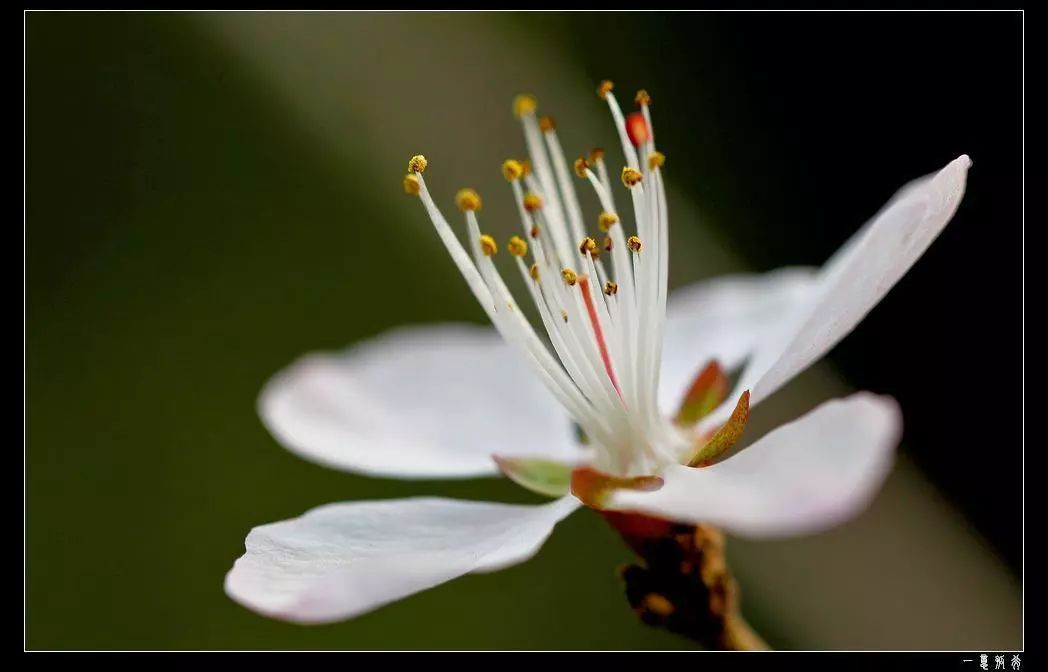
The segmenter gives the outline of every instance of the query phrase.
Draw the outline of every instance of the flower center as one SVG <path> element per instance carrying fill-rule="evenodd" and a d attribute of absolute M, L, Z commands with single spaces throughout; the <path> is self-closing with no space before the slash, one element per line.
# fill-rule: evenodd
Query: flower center
<path fill-rule="evenodd" d="M 543 325 L 546 338 L 541 338 L 514 301 L 494 262 L 499 247 L 492 237 L 481 232 L 477 217 L 482 200 L 474 190 L 462 189 L 455 200 L 464 215 L 468 245 L 464 248 L 429 194 L 422 175 L 428 164 L 423 156 L 412 157 L 403 185 L 408 193 L 418 194 L 440 238 L 491 321 L 567 411 L 597 449 L 596 466 L 624 476 L 653 472 L 667 463 L 678 463 L 690 444 L 674 424 L 660 414 L 657 402 L 668 276 L 668 217 L 662 172 L 665 156 L 655 149 L 648 94 L 642 91 L 635 97 L 639 110 L 625 117 L 608 82 L 603 82 L 597 92 L 607 103 L 622 147 L 624 165 L 619 176 L 629 195 L 635 234 L 627 235 L 615 201 L 604 150 L 598 148 L 568 164 L 551 117 L 536 117 L 537 102 L 530 96 L 517 96 L 513 108 L 522 125 L 530 160 L 507 160 L 501 167 L 516 200 L 524 237 L 514 236 L 507 245 Z M 602 211 L 594 222 L 603 235 L 601 244 L 587 235 L 585 221 L 571 175 L 572 170 L 596 192 Z"/>

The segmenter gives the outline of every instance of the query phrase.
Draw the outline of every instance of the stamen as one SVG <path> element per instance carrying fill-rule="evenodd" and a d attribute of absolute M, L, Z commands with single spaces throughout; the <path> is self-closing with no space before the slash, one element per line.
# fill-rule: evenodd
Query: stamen
<path fill-rule="evenodd" d="M 546 267 L 544 260 L 548 254 L 550 268 L 555 271 L 563 265 L 559 259 L 569 259 L 571 250 L 570 246 L 566 255 L 560 254 L 559 243 L 553 233 L 558 232 L 563 234 L 563 230 L 551 231 L 551 225 L 547 220 L 546 207 L 529 214 L 532 225 L 527 234 L 535 241 L 536 246 L 540 243 L 545 247 L 541 252 L 538 247 L 534 247 L 535 260 L 539 262 L 541 266 Z"/>
<path fill-rule="evenodd" d="M 593 257 L 584 257 L 584 272 L 579 275 L 579 283 L 585 295 L 573 297 L 580 317 L 591 310 L 586 307 L 588 301 L 596 315 L 597 321 L 603 330 L 601 334 L 605 341 L 605 349 L 603 354 L 598 346 L 597 332 L 592 328 L 580 335 L 589 339 L 587 344 L 592 351 L 597 369 L 607 369 L 610 362 L 613 372 L 619 368 L 614 364 L 619 361 L 619 345 L 615 334 L 607 330 L 613 322 L 605 298 L 600 292 L 600 283 L 608 279 L 599 280 L 595 290 L 590 278 L 600 278 Z M 602 375 L 599 379 L 601 384 L 606 386 L 607 391 L 616 397 L 618 402 L 625 404 L 625 399 L 614 377 L 607 377 Z M 603 362 L 605 354 L 607 358 L 607 363 Z M 612 404 L 617 400 L 612 397 Z M 581 301 L 586 298 L 587 302 Z M 616 384 L 611 384 L 615 380 Z"/>
<path fill-rule="evenodd" d="M 469 188 L 465 188 L 458 191 L 455 198 L 457 206 L 464 212 L 476 211 L 481 209 L 481 199 L 479 195 L 475 190 Z"/>
<path fill-rule="evenodd" d="M 660 220 L 658 240 L 659 249 L 658 276 L 658 300 L 654 357 L 656 362 L 661 362 L 662 358 L 663 340 L 666 318 L 666 312 L 668 281 L 669 246 L 668 233 L 668 214 L 666 196 L 661 171 L 654 171 L 653 178 L 657 193 L 655 198 Z M 654 376 L 653 383 L 654 389 L 658 389 L 660 380 L 660 366 L 656 365 L 653 372 Z"/>
<path fill-rule="evenodd" d="M 526 282 L 527 288 L 538 310 L 550 341 L 564 366 L 585 396 L 595 405 L 603 399 L 593 395 L 599 387 L 599 380 L 596 388 L 590 384 L 590 375 L 578 366 L 577 355 L 581 353 L 573 348 L 571 343 L 566 339 L 568 332 L 563 322 L 555 322 L 552 316 L 554 303 L 550 302 L 546 287 L 538 282 Z M 523 278 L 527 281 L 529 274 L 521 258 L 517 257 L 516 262 Z M 543 258 L 540 244 L 535 245 L 536 258 Z M 594 370 L 592 380 L 598 380 Z M 583 360 L 583 364 L 588 368 L 588 361 Z"/>
<path fill-rule="evenodd" d="M 627 166 L 622 169 L 621 178 L 623 185 L 628 188 L 631 188 L 641 182 L 643 178 L 642 174 L 637 169 Z"/>
<path fill-rule="evenodd" d="M 408 173 L 424 173 L 428 164 L 427 159 L 422 155 L 415 155 L 409 160 L 408 167 Z"/>
<path fill-rule="evenodd" d="M 613 269 L 617 280 L 621 283 L 622 297 L 608 305 L 609 313 L 620 314 L 620 318 L 612 320 L 617 330 L 616 339 L 624 365 L 619 369 L 619 373 L 625 401 L 630 407 L 641 408 L 636 403 L 640 393 L 636 386 L 640 384 L 633 370 L 633 365 L 638 359 L 638 327 L 645 323 L 637 321 L 637 305 L 640 295 L 635 292 L 636 262 L 640 259 L 636 256 L 631 263 L 623 227 L 612 225 L 609 231 L 609 240 L 605 241 L 605 247 L 611 252 Z M 587 177 L 605 211 L 615 215 L 615 208 L 608 189 L 597 178 L 592 171 L 587 171 Z M 631 195 L 640 189 L 631 190 Z M 604 166 L 602 161 L 597 168 Z"/>
<path fill-rule="evenodd" d="M 543 383 L 577 421 L 587 428 L 587 434 L 603 436 L 602 441 L 610 437 L 607 415 L 598 411 L 584 396 L 572 378 L 565 373 L 541 344 L 518 310 L 510 312 L 511 317 L 503 313 L 496 307 L 503 301 L 496 302 L 492 291 L 497 288 L 500 293 L 506 290 L 497 277 L 490 278 L 497 282 L 490 288 L 487 280 L 474 264 L 466 250 L 453 233 L 428 192 L 420 171 L 416 171 L 420 188 L 420 199 L 440 238 L 477 300 L 496 328 L 510 344 L 519 349 L 524 360 L 536 372 Z M 475 215 L 471 211 L 466 213 L 472 239 L 476 226 Z M 491 277 L 493 268 L 490 258 L 478 255 L 486 264 L 486 274 Z"/>
<path fill-rule="evenodd" d="M 527 242 L 522 238 L 518 236 L 513 236 L 508 242 L 507 249 L 510 254 L 517 257 L 522 257 L 527 254 L 528 246 Z"/>
<path fill-rule="evenodd" d="M 608 203 L 614 211 L 614 201 L 610 197 L 610 182 L 606 164 L 604 160 L 605 150 L 602 148 L 594 148 L 589 155 L 589 163 L 596 166 L 596 170 L 600 183 L 606 192 L 609 192 L 609 198 Z"/>
<path fill-rule="evenodd" d="M 543 207 L 543 199 L 538 195 L 532 192 L 529 192 L 524 196 L 523 201 L 524 207 L 527 212 L 533 212 Z"/>
<path fill-rule="evenodd" d="M 579 280 L 579 284 L 590 322 L 594 332 L 601 358 L 608 376 L 620 399 L 623 395 L 616 378 L 599 318 L 591 295 L 588 276 L 582 276 Z"/>
<path fill-rule="evenodd" d="M 576 380 L 580 388 L 598 411 L 605 413 L 608 421 L 620 431 L 626 429 L 622 426 L 629 420 L 616 414 L 618 406 L 616 393 L 608 378 L 602 371 L 603 367 L 593 334 L 584 315 L 585 309 L 580 295 L 574 293 L 572 287 L 558 283 L 538 283 L 550 312 L 561 311 L 562 321 L 556 324 L 555 335 L 569 356 L 564 362 L 577 376 Z M 540 244 L 535 244 L 535 251 L 541 265 L 543 256 Z"/>
<path fill-rule="evenodd" d="M 605 163 L 604 158 L 604 150 L 599 147 L 590 151 L 589 157 L 591 166 L 596 166 L 596 173 L 599 178 L 598 180 L 605 192 L 611 193 L 611 182 L 608 177 L 608 167 Z M 615 201 L 609 198 L 609 203 L 613 211 L 615 208 Z M 602 208 L 604 206 L 602 201 Z"/>
<path fill-rule="evenodd" d="M 627 133 L 626 123 L 619 105 L 612 91 L 613 85 L 610 81 L 604 81 L 598 89 L 598 95 L 608 103 L 609 110 L 612 115 L 616 130 L 619 136 L 623 151 L 624 156 L 627 164 L 635 165 L 639 165 L 636 152 Z"/>
<path fill-rule="evenodd" d="M 604 262 L 600 258 L 601 253 L 598 249 L 597 255 L 592 257 L 598 278 L 598 283 L 601 287 L 609 278 L 608 274 L 605 268 Z"/>
<path fill-rule="evenodd" d="M 530 113 L 533 113 L 537 107 L 537 101 L 533 96 L 526 94 L 523 94 L 516 96 L 513 102 L 513 109 L 515 116 L 520 117 Z"/>
<path fill-rule="evenodd" d="M 488 257 L 494 256 L 498 250 L 497 244 L 495 240 L 492 236 L 486 234 L 480 235 L 479 242 L 480 248 L 483 254 Z"/>
<path fill-rule="evenodd" d="M 504 176 L 507 181 L 513 181 L 522 177 L 524 173 L 524 168 L 520 161 L 512 159 L 508 159 L 502 165 L 502 171 Z"/>
<path fill-rule="evenodd" d="M 624 472 L 644 471 L 678 458 L 684 439 L 661 417 L 655 404 L 666 296 L 667 222 L 664 187 L 659 170 L 666 157 L 655 149 L 650 111 L 651 98 L 645 90 L 636 93 L 637 112 L 625 116 L 607 80 L 596 91 L 608 105 L 625 158 L 620 180 L 630 192 L 636 226 L 631 237 L 618 216 L 604 150 L 596 147 L 573 162 L 565 158 L 552 117 L 538 117 L 535 97 L 521 94 L 512 103 L 524 131 L 528 160 L 510 158 L 501 163 L 502 176 L 510 183 L 522 225 L 518 234 L 504 241 L 538 311 L 549 340 L 533 327 L 516 303 L 493 261 L 499 247 L 491 235 L 481 234 L 475 214 L 483 204 L 477 191 L 465 188 L 456 194 L 455 203 L 465 213 L 469 243 L 462 247 L 433 203 L 421 174 L 429 164 L 421 154 L 412 158 L 402 184 L 406 193 L 419 195 L 439 234 L 493 324 L 537 373 L 608 459 L 615 461 Z M 588 180 L 600 201 L 599 235 L 590 238 L 571 173 Z M 600 260 L 602 252 L 610 254 L 610 261 Z"/>
<path fill-rule="evenodd" d="M 518 211 L 524 231 L 525 236 L 538 240 L 543 233 L 537 220 L 541 218 L 540 210 L 542 203 L 541 198 L 534 194 L 529 194 L 530 198 L 526 198 L 520 180 L 510 182 L 513 193 L 518 206 Z M 536 250 L 535 256 L 537 261 L 542 262 Z"/>
<path fill-rule="evenodd" d="M 570 225 L 572 238 L 577 240 L 584 235 L 584 229 L 582 211 L 568 171 L 569 166 L 555 130 L 551 127 L 543 133 L 552 160 L 560 195 L 564 208 L 563 213 L 567 215 L 568 222 Z"/>
<path fill-rule="evenodd" d="M 644 328 L 638 330 L 637 357 L 634 363 L 638 395 L 637 406 L 647 421 L 648 431 L 659 431 L 658 424 L 652 422 L 656 406 L 654 382 L 657 369 L 655 355 L 658 348 L 656 329 L 659 322 L 658 313 L 658 266 L 660 254 L 660 225 L 657 208 L 653 207 L 655 199 L 649 199 L 646 188 L 637 183 L 630 191 L 637 223 L 638 243 L 642 240 L 651 247 L 649 253 L 641 255 L 638 248 L 633 256 L 637 291 L 638 321 Z"/>
<path fill-rule="evenodd" d="M 568 400 L 573 404 L 579 401 L 585 402 L 586 393 L 581 389 L 573 376 L 562 368 L 565 361 L 558 362 L 553 358 L 544 344 L 540 342 L 534 330 L 516 307 L 515 302 L 492 261 L 483 251 L 476 215 L 472 210 L 465 213 L 470 238 L 476 250 L 476 256 L 485 280 L 493 295 L 498 299 L 495 305 L 495 314 L 509 330 L 512 338 L 523 344 L 539 364 L 544 376 L 548 377 L 565 392 L 569 395 L 578 393 L 583 395 L 583 399 Z M 586 413 L 586 408 L 584 404 L 580 409 L 582 413 Z"/>
<path fill-rule="evenodd" d="M 589 167 L 586 157 L 580 157 L 575 160 L 574 165 L 574 170 L 577 176 L 581 178 L 586 178 L 586 173 Z"/>
<path fill-rule="evenodd" d="M 547 202 L 546 215 L 549 226 L 549 231 L 557 256 L 564 260 L 569 259 L 572 253 L 570 241 L 573 236 L 569 234 L 568 227 L 557 186 L 558 181 L 563 187 L 568 178 L 560 175 L 567 171 L 563 157 L 555 155 L 559 148 L 554 131 L 543 133 L 534 114 L 535 108 L 534 99 L 529 97 L 530 102 L 515 106 L 519 111 L 529 155 L 534 164 L 536 182 L 532 180 L 527 181 L 528 190 L 539 192 Z M 547 142 L 553 155 L 552 159 L 546 148 Z"/>

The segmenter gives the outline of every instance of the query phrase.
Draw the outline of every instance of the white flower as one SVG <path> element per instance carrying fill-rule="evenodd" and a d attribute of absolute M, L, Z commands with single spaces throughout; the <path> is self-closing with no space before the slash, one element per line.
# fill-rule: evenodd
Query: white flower
<path fill-rule="evenodd" d="M 261 394 L 258 409 L 269 430 L 292 451 L 334 468 L 380 476 L 411 478 L 464 478 L 504 473 L 522 485 L 558 499 L 544 505 L 522 506 L 428 498 L 333 504 L 250 531 L 243 555 L 225 578 L 232 598 L 263 614 L 299 622 L 324 622 L 353 616 L 466 573 L 490 571 L 525 560 L 536 552 L 557 523 L 585 502 L 594 508 L 637 512 L 673 521 L 712 523 L 738 535 L 771 536 L 816 532 L 855 514 L 867 504 L 889 470 L 902 419 L 893 399 L 862 392 L 825 403 L 731 455 L 728 450 L 744 428 L 748 412 L 832 348 L 889 291 L 949 221 L 963 196 L 969 159 L 962 155 L 937 173 L 909 183 L 820 270 L 792 268 L 762 275 L 737 275 L 700 283 L 667 298 L 668 216 L 662 173 L 664 158 L 655 148 L 647 94 L 637 94 L 640 111 L 625 118 L 607 82 L 598 90 L 610 108 L 626 160 L 621 179 L 628 189 L 627 207 L 619 211 L 601 150 L 575 162 L 575 172 L 595 190 L 603 209 L 598 219 L 584 220 L 568 165 L 551 121 L 536 118 L 534 100 L 524 95 L 514 103 L 524 131 L 531 162 L 507 161 L 503 167 L 519 209 L 524 236 L 511 239 L 508 250 L 542 322 L 541 336 L 512 297 L 494 262 L 498 244 L 479 229 L 480 196 L 467 189 L 456 198 L 465 217 L 466 245 L 462 244 L 425 188 L 425 158 L 413 157 L 403 186 L 419 196 L 446 248 L 496 329 L 457 325 L 400 329 L 342 353 L 307 355 L 273 378 Z M 724 371 L 743 369 L 732 393 Z M 635 224 L 635 235 L 624 232 L 626 212 Z M 598 223 L 603 241 L 585 237 Z"/>

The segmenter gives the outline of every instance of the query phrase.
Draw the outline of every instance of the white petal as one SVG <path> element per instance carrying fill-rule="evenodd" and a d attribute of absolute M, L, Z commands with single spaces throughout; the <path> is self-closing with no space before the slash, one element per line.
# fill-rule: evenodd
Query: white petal
<path fill-rule="evenodd" d="M 300 623 L 320 623 L 349 618 L 471 572 L 491 571 L 524 561 L 536 553 L 556 524 L 580 506 L 576 499 L 567 497 L 537 507 L 426 498 L 332 504 L 316 508 L 297 518 L 257 527 L 245 538 L 246 553 L 236 561 L 224 580 L 227 594 L 242 605 L 267 616 Z"/>
<path fill-rule="evenodd" d="M 741 365 L 771 329 L 782 323 L 785 316 L 795 314 L 806 301 L 810 302 L 816 279 L 815 268 L 781 268 L 765 274 L 740 274 L 724 276 L 694 284 L 677 290 L 669 297 L 659 393 L 660 405 L 665 414 L 672 416 L 697 373 L 711 359 L 717 359 L 723 368 L 729 371 Z"/>
<path fill-rule="evenodd" d="M 612 508 L 632 510 L 680 522 L 708 522 L 744 536 L 783 536 L 820 531 L 857 514 L 867 506 L 889 471 L 901 432 L 901 414 L 894 399 L 862 392 L 825 403 L 801 418 L 780 427 L 724 461 L 705 468 L 672 467 L 662 474 L 665 483 L 662 489 L 652 492 L 618 490 L 610 500 Z"/>
<path fill-rule="evenodd" d="M 917 180 L 906 186 L 826 264 L 820 273 L 819 297 L 807 310 L 807 316 L 786 333 L 780 332 L 779 339 L 770 340 L 754 360 L 744 379 L 753 380 L 751 404 L 757 404 L 829 351 L 838 342 L 847 335 L 902 277 L 924 252 L 954 215 L 964 193 L 968 168 L 972 164 L 967 156 L 960 156 L 937 173 Z"/>
<path fill-rule="evenodd" d="M 267 427 L 280 442 L 300 456 L 336 468 L 377 475 L 413 478 L 468 477 L 498 473 L 491 454 L 572 460 L 579 451 L 570 420 L 553 398 L 493 329 L 467 325 L 443 325 L 397 329 L 353 347 L 343 353 L 306 355 L 269 381 L 259 398 L 259 412 Z"/>

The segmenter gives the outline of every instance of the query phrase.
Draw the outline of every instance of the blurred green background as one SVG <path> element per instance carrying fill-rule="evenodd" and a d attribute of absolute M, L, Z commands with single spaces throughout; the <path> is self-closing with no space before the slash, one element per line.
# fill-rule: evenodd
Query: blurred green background
<path fill-rule="evenodd" d="M 714 67 L 683 73 L 738 95 L 739 115 L 727 93 L 717 117 L 702 105 L 688 107 L 690 79 L 673 88 L 679 62 L 661 53 L 657 17 L 529 15 L 289 14 L 29 14 L 26 18 L 26 648 L 126 649 L 687 648 L 689 643 L 639 624 L 627 606 L 614 570 L 630 556 L 595 515 L 578 514 L 561 525 L 536 559 L 498 574 L 466 577 L 348 622 L 315 628 L 283 624 L 250 613 L 225 597 L 221 583 L 251 526 L 294 516 L 323 502 L 428 494 L 501 501 L 532 501 L 521 489 L 501 480 L 407 483 L 341 474 L 297 459 L 276 444 L 255 416 L 255 398 L 266 378 L 305 351 L 337 348 L 401 323 L 483 319 L 415 202 L 402 196 L 400 182 L 406 158 L 421 150 L 430 160 L 429 187 L 445 204 L 466 183 L 485 193 L 485 225 L 501 236 L 514 230 L 512 202 L 497 170 L 501 159 L 524 151 L 509 101 L 527 89 L 557 118 L 568 153 L 597 144 L 616 146 L 612 128 L 592 90 L 604 75 L 653 90 L 657 128 L 672 165 L 675 145 L 708 128 L 752 124 L 759 143 L 759 113 L 744 110 L 746 88 L 708 46 Z M 1020 648 L 1021 585 L 1016 567 L 904 457 L 871 510 L 854 522 L 818 537 L 774 542 L 730 541 L 730 553 L 751 623 L 777 648 Z M 743 168 L 753 149 L 707 146 L 671 171 L 672 284 L 769 263 L 740 242 L 760 231 L 750 218 L 764 185 L 745 185 L 730 175 L 761 176 L 760 168 Z M 758 432 L 852 386 L 825 363 L 803 375 L 754 419 Z M 855 227 L 899 184 L 952 158 L 894 175 L 868 193 Z M 657 84 L 683 108 L 663 116 Z M 792 261 L 817 264 L 832 248 L 829 244 Z M 630 34 L 642 40 L 636 52 L 618 48 Z"/>

